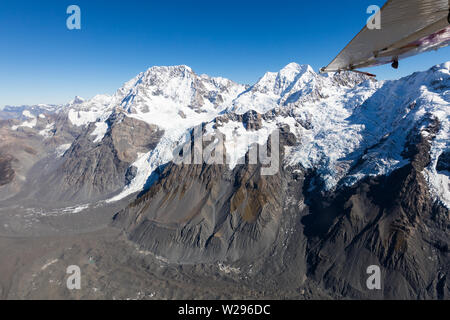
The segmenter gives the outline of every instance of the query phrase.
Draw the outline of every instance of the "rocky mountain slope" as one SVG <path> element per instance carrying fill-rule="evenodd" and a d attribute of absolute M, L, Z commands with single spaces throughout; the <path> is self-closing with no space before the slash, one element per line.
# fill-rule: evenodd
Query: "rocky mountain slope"
<path fill-rule="evenodd" d="M 368 298 L 449 299 L 449 241 L 450 175 L 449 171 L 450 61 L 396 81 L 377 81 L 355 73 L 318 75 L 307 65 L 290 64 L 278 72 L 268 72 L 254 86 L 243 86 L 226 79 L 195 74 L 188 66 L 153 67 L 128 82 L 112 96 L 99 95 L 89 100 L 78 99 L 45 112 L 40 109 L 20 109 L 20 115 L 0 121 L 0 207 L 20 203 L 28 207 L 60 208 L 81 206 L 78 210 L 124 200 L 129 204 L 114 215 L 113 225 L 124 230 L 130 240 L 169 263 L 185 265 L 219 264 L 261 289 L 277 286 L 294 291 L 313 286 L 333 297 Z M 369 265 L 380 265 L 383 276 L 382 290 L 372 292 L 365 286 Z M 200 163 L 184 150 L 202 148 Z M 259 155 L 259 162 L 252 161 L 254 155 Z"/>

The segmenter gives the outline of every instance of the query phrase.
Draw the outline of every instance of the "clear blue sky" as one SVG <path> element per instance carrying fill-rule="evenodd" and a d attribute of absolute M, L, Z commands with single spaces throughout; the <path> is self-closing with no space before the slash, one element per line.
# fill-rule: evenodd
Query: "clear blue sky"
<path fill-rule="evenodd" d="M 33 1 L 0 1 L 0 106 L 41 103 L 63 103 L 78 95 L 88 98 L 98 93 L 112 93 L 126 81 L 153 65 L 170 65 L 185 64 L 190 66 L 198 73 L 227 77 L 238 82 L 252 84 L 267 71 L 277 71 L 290 62 L 309 64 L 316 70 L 328 64 L 362 27 L 367 19 L 366 8 L 372 4 L 382 5 L 385 0 L 274 0 L 270 1 L 258 0 L 170 0 L 148 1 L 140 0 L 118 1 L 111 0 Z M 450 48 L 404 60 L 399 71 L 386 67 L 370 69 L 382 79 L 396 78 L 449 60 Z M 82 30 L 69 31 L 66 27 L 66 8 L 73 3 L 81 7 Z"/>

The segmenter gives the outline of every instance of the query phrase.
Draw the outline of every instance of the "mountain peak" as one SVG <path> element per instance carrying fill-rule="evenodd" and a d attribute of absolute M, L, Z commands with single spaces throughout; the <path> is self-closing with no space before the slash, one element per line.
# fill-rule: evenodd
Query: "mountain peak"
<path fill-rule="evenodd" d="M 185 74 L 189 74 L 194 73 L 192 69 L 189 66 L 185 65 L 176 65 L 172 66 L 153 66 L 149 68 L 145 73 L 144 71 L 144 75 L 163 74 L 168 74 L 174 76 L 184 76 Z"/>
<path fill-rule="evenodd" d="M 315 75 L 315 73 L 311 66 L 307 65 L 301 65 L 297 63 L 293 62 L 287 65 L 278 72 L 268 72 L 255 84 L 254 88 L 259 89 L 265 91 L 274 91 L 278 94 L 307 74 Z"/>
<path fill-rule="evenodd" d="M 437 72 L 442 72 L 446 74 L 449 74 L 450 72 L 450 61 L 448 61 L 437 65 L 430 69 L 434 72 L 439 71 Z"/>
<path fill-rule="evenodd" d="M 295 62 L 292 62 L 288 64 L 283 68 L 281 69 L 279 73 L 281 74 L 290 73 L 288 72 L 299 73 L 314 72 L 313 68 L 310 65 L 306 64 L 301 65 Z"/>
<path fill-rule="evenodd" d="M 79 96 L 75 96 L 73 100 L 68 103 L 71 105 L 80 104 L 86 101 L 85 100 L 85 99 Z"/>

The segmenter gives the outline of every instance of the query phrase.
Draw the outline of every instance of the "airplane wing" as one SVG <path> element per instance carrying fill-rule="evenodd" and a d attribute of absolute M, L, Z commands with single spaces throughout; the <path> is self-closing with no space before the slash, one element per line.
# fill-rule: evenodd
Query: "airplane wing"
<path fill-rule="evenodd" d="M 321 72 L 331 72 L 369 67 L 390 63 L 397 68 L 398 60 L 432 50 L 436 50 L 450 44 L 450 0 L 388 0 L 381 10 L 381 29 L 369 29 L 366 25 L 357 35 L 339 54 L 327 67 L 321 69 Z"/>

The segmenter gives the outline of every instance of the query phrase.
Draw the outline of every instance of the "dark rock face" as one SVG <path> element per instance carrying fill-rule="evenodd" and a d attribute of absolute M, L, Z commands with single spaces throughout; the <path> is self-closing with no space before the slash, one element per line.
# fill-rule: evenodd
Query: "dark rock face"
<path fill-rule="evenodd" d="M 88 129 L 75 140 L 63 156 L 61 165 L 53 172 L 49 172 L 48 179 L 44 184 L 49 187 L 40 193 L 40 197 L 49 198 L 55 201 L 79 202 L 84 201 L 101 200 L 121 190 L 132 178 L 136 174 L 130 166 L 137 158 L 138 153 L 145 153 L 154 148 L 163 134 L 156 126 L 152 126 L 136 119 L 127 117 L 121 114 L 113 114 L 108 121 L 109 128 L 100 142 L 94 142 L 93 132 L 95 124 L 90 125 Z"/>
<path fill-rule="evenodd" d="M 260 114 L 255 111 L 251 110 L 243 114 L 237 114 L 233 113 L 220 116 L 215 119 L 217 125 L 218 124 L 226 123 L 229 121 L 235 121 L 243 123 L 243 124 L 246 129 L 247 130 L 251 131 L 255 131 L 261 129 L 262 125 L 262 121 L 263 115 Z"/>
<path fill-rule="evenodd" d="M 125 174 L 125 185 L 128 185 L 136 176 L 137 172 L 137 168 L 133 166 L 130 166 L 127 170 Z"/>
<path fill-rule="evenodd" d="M 442 154 L 439 158 L 438 161 L 436 168 L 439 171 L 446 171 L 450 172 L 450 151 L 448 151 L 443 153 Z"/>
<path fill-rule="evenodd" d="M 173 261 L 184 263 L 210 262 L 228 259 L 235 261 L 253 261 L 266 251 L 276 239 L 282 211 L 281 205 L 284 201 L 282 173 L 272 176 L 260 176 L 261 165 L 238 166 L 230 172 L 225 165 L 183 165 L 170 164 L 164 168 L 157 183 L 151 187 L 149 191 L 115 216 L 115 224 L 124 226 L 131 239 L 137 242 L 144 248 Z"/>
<path fill-rule="evenodd" d="M 14 179 L 15 173 L 15 172 L 12 167 L 12 163 L 15 159 L 10 155 L 8 154 L 4 155 L 0 154 L 0 186 L 8 184 Z"/>
<path fill-rule="evenodd" d="M 447 248 L 449 244 L 448 211 L 444 208 L 434 204 L 430 197 L 423 177 L 413 165 L 409 164 L 387 177 L 367 179 L 356 186 L 333 195 L 326 195 L 319 197 L 312 196 L 309 200 L 311 213 L 304 218 L 305 228 L 309 241 L 308 254 L 309 272 L 312 277 L 329 289 L 344 296 L 359 298 L 368 298 L 364 280 L 365 270 L 369 265 L 377 265 L 381 267 L 384 280 L 382 290 L 371 297 L 395 299 L 395 298 L 416 299 L 448 297 L 449 284 L 444 285 L 444 290 L 437 288 L 436 283 L 450 272 Z M 356 279 L 354 272 L 359 273 Z"/>
<path fill-rule="evenodd" d="M 431 118 L 426 128 L 427 138 L 414 129 L 405 146 L 404 157 L 410 160 L 409 164 L 395 171 L 391 175 L 367 178 L 351 187 L 342 187 L 330 192 L 324 192 L 310 187 L 316 172 L 290 167 L 283 168 L 274 176 L 260 176 L 260 166 L 242 165 L 231 171 L 224 166 L 210 165 L 170 165 L 163 169 L 157 182 L 141 197 L 115 216 L 114 225 L 123 227 L 131 240 L 157 255 L 176 263 L 200 263 L 227 262 L 247 275 L 249 285 L 260 290 L 283 287 L 285 291 L 320 290 L 335 298 L 376 299 L 448 299 L 450 295 L 449 275 L 450 271 L 449 249 L 450 243 L 449 210 L 431 199 L 422 171 L 430 162 L 430 143 L 440 124 Z M 366 285 L 367 268 L 373 264 L 381 268 L 382 290 L 369 290 Z M 293 145 L 296 141 L 289 133 L 289 128 L 281 128 L 282 146 Z M 252 115 L 243 115 L 242 119 L 258 119 Z"/>
<path fill-rule="evenodd" d="M 370 77 L 366 75 L 352 72 L 342 72 L 334 74 L 333 78 L 333 82 L 340 86 L 354 87 L 366 81 L 377 81 L 372 77 Z"/>
<path fill-rule="evenodd" d="M 395 171 L 391 175 L 365 179 L 351 188 L 343 188 L 332 193 L 316 194 L 305 193 L 305 202 L 309 208 L 309 214 L 303 218 L 308 243 L 307 256 L 309 276 L 329 290 L 346 297 L 359 298 L 418 299 L 445 299 L 449 297 L 450 285 L 446 282 L 450 269 L 448 250 L 450 236 L 448 223 L 449 213 L 448 209 L 434 202 L 430 196 L 426 182 L 421 172 L 430 162 L 430 140 L 438 130 L 440 124 L 432 119 L 426 129 L 429 134 L 427 139 L 416 131 L 411 132 L 410 138 L 405 147 L 404 156 L 410 160 L 409 164 Z M 370 293 L 365 286 L 366 268 L 371 265 L 377 265 L 382 268 L 383 282 L 381 290 Z"/>

